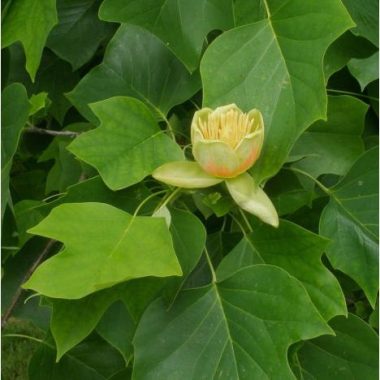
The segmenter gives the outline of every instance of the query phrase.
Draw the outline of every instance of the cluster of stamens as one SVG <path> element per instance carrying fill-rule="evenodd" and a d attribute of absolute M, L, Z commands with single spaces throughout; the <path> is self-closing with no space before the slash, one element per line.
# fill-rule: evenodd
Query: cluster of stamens
<path fill-rule="evenodd" d="M 252 128 L 254 121 L 253 119 L 250 120 L 248 115 L 232 109 L 225 113 L 212 113 L 208 115 L 207 121 L 198 120 L 198 125 L 204 139 L 209 140 L 218 140 L 226 143 L 235 149 L 242 139 L 247 135 L 252 132 Z"/>

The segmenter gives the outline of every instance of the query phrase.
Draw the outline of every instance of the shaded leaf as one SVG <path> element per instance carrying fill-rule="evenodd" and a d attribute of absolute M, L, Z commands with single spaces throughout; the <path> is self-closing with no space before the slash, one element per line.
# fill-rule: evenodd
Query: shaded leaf
<path fill-rule="evenodd" d="M 78 72 L 73 72 L 69 64 L 64 61 L 48 50 L 45 50 L 42 60 L 41 66 L 36 75 L 36 82 L 32 88 L 33 92 L 38 92 L 43 91 L 48 92 L 48 96 L 52 103 L 49 108 L 49 111 L 58 122 L 62 125 L 66 113 L 71 106 L 71 105 L 64 93 L 65 93 L 73 89 L 80 77 Z"/>
<path fill-rule="evenodd" d="M 334 330 L 336 336 L 325 336 L 306 342 L 298 353 L 299 360 L 302 367 L 312 380 L 350 380 L 359 379 L 374 380 L 378 379 L 378 337 L 374 331 L 362 320 L 353 314 L 349 314 L 348 318 L 338 317 L 331 321 L 331 326 Z"/>
<path fill-rule="evenodd" d="M 379 78 L 379 52 L 378 52 L 367 58 L 359 59 L 352 58 L 348 63 L 348 67 L 351 73 L 358 81 L 360 85 L 362 92 L 368 84 L 375 80 Z"/>
<path fill-rule="evenodd" d="M 99 12 L 100 18 L 105 20 L 138 25 L 147 29 L 159 37 L 187 67 L 190 71 L 194 71 L 198 66 L 202 48 L 207 34 L 213 30 L 225 30 L 233 27 L 233 13 L 231 0 L 195 0 L 191 1 L 183 0 L 153 0 L 137 2 L 133 0 L 107 0 L 103 2 Z"/>
<path fill-rule="evenodd" d="M 364 143 L 361 137 L 364 127 L 365 116 L 368 109 L 368 105 L 356 98 L 349 96 L 328 96 L 328 116 L 327 121 L 319 121 L 314 124 L 306 131 L 301 136 L 297 141 L 291 152 L 291 156 L 305 157 L 291 166 L 304 170 L 316 178 L 323 174 L 328 174 L 345 175 L 350 168 L 357 159 L 364 151 Z"/>
<path fill-rule="evenodd" d="M 26 68 L 33 82 L 40 63 L 43 49 L 45 45 L 48 34 L 57 22 L 57 16 L 55 0 L 47 0 L 43 2 L 39 0 L 20 0 L 16 1 L 12 1 L 2 23 L 2 48 L 6 47 L 18 41 L 22 42 L 26 57 Z"/>
<path fill-rule="evenodd" d="M 234 102 L 245 111 L 256 108 L 262 112 L 265 125 L 265 137 L 264 146 L 260 158 L 251 171 L 258 183 L 275 174 L 284 162 L 290 149 L 299 135 L 315 120 L 326 117 L 326 98 L 322 66 L 322 58 L 331 42 L 353 24 L 340 1 L 330 0 L 313 0 L 309 1 L 295 0 L 285 2 L 276 0 L 265 0 L 264 4 L 268 18 L 227 32 L 218 37 L 206 51 L 201 63 L 201 72 L 204 89 L 204 105 L 212 108 Z"/>
<path fill-rule="evenodd" d="M 112 305 L 110 307 L 103 316 L 99 324 L 97 325 L 96 330 L 98 334 L 121 353 L 127 365 L 133 353 L 132 341 L 136 327 L 136 323 L 124 304 L 120 300 Z"/>
<path fill-rule="evenodd" d="M 356 25 L 352 30 L 353 34 L 359 35 L 366 38 L 378 47 L 379 45 L 378 27 L 379 23 L 379 8 L 378 1 L 374 0 L 342 0 L 349 12 Z"/>
<path fill-rule="evenodd" d="M 127 187 L 139 182 L 156 168 L 166 162 L 181 159 L 183 155 L 178 145 L 169 138 L 159 127 L 148 107 L 136 99 L 124 97 L 115 97 L 90 105 L 93 111 L 100 121 L 99 127 L 76 138 L 70 145 L 68 149 L 78 157 L 97 169 L 105 182 L 111 189 L 116 190 Z"/>
<path fill-rule="evenodd" d="M 3 215 L 10 196 L 9 191 L 9 178 L 13 157 L 16 152 L 22 131 L 28 118 L 30 105 L 26 91 L 23 85 L 15 83 L 5 88 L 2 93 L 1 135 L 1 180 L 2 184 L 1 189 L 1 211 Z"/>
<path fill-rule="evenodd" d="M 331 189 L 329 193 L 331 198 L 329 203 L 322 213 L 320 223 L 320 233 L 330 239 L 331 243 L 326 250 L 327 255 L 333 267 L 340 270 L 351 277 L 361 286 L 373 307 L 375 305 L 378 288 L 378 169 L 378 148 L 372 148 L 361 156 L 338 185 Z"/>
<path fill-rule="evenodd" d="M 53 29 L 49 35 L 47 42 L 47 46 L 63 59 L 71 63 L 74 71 L 91 59 L 102 41 L 110 35 L 114 28 L 112 24 L 99 21 L 97 14 L 100 3 L 100 0 L 57 0 L 57 7 L 59 23 Z"/>
<path fill-rule="evenodd" d="M 98 337 L 94 336 L 90 340 L 79 345 L 71 352 L 63 357 L 57 364 L 55 361 L 55 350 L 49 342 L 41 346 L 31 359 L 29 366 L 29 379 L 32 380 L 66 380 L 69 374 L 71 380 L 102 380 L 106 379 L 113 374 L 121 370 L 124 366 L 124 362 L 120 354 L 106 342 Z"/>
<path fill-rule="evenodd" d="M 64 204 L 57 207 L 39 224 L 33 228 L 29 232 L 65 242 L 65 249 L 59 254 L 47 260 L 39 266 L 30 279 L 24 284 L 25 288 L 32 289 L 44 295 L 55 298 L 78 299 L 101 289 L 108 288 L 115 284 L 136 278 L 150 276 L 163 277 L 181 275 L 181 270 L 174 251 L 170 235 L 163 218 L 133 217 L 127 213 L 106 204 L 90 203 Z"/>
<path fill-rule="evenodd" d="M 77 183 L 84 171 L 81 164 L 67 149 L 68 144 L 72 141 L 73 137 L 69 136 L 56 136 L 51 143 L 39 157 L 39 162 L 43 162 L 51 160 L 54 160 L 54 163 L 47 175 L 46 182 L 46 188 L 45 193 L 48 194 L 53 191 L 57 191 L 62 192 L 66 190 L 68 186 L 72 185 Z M 82 132 L 89 130 L 92 126 L 88 123 L 73 123 L 75 124 L 70 124 L 63 129 L 63 131 Z"/>
<path fill-rule="evenodd" d="M 118 299 L 119 293 L 113 288 L 100 291 L 78 300 L 51 299 L 53 310 L 51 322 L 51 331 L 57 346 L 57 362 L 68 351 L 78 344 L 92 332 L 109 306 Z"/>
<path fill-rule="evenodd" d="M 122 25 L 108 44 L 102 64 L 94 68 L 85 76 L 68 96 L 74 105 L 87 119 L 96 124 L 96 118 L 88 106 L 89 104 L 115 96 L 130 96 L 138 98 L 147 104 L 159 118 L 164 119 L 169 110 L 175 105 L 182 103 L 193 95 L 200 87 L 199 74 L 190 75 L 185 68 L 157 37 L 142 29 L 131 25 Z"/>
<path fill-rule="evenodd" d="M 322 319 L 312 304 L 304 288 L 284 271 L 272 266 L 260 265 L 248 267 L 239 271 L 229 278 L 220 283 L 183 292 L 169 311 L 165 310 L 165 305 L 159 300 L 153 303 L 146 311 L 139 325 L 134 339 L 135 351 L 134 379 L 209 379 L 213 378 L 236 379 L 295 379 L 289 368 L 286 356 L 289 345 L 302 339 L 308 339 L 331 331 Z"/>
<path fill-rule="evenodd" d="M 329 46 L 324 57 L 324 71 L 326 84 L 331 75 L 343 68 L 348 63 L 351 58 L 364 58 L 374 53 L 376 49 L 368 40 L 362 37 L 354 35 L 351 31 L 347 31 Z"/>
<path fill-rule="evenodd" d="M 328 244 L 328 240 L 323 238 L 287 221 L 282 220 L 278 230 L 263 225 L 241 240 L 239 244 L 227 255 L 218 267 L 217 273 L 218 279 L 222 280 L 243 267 L 255 264 L 269 264 L 278 266 L 302 282 L 310 297 L 323 317 L 328 320 L 337 315 L 346 313 L 345 298 L 337 280 L 322 263 L 321 257 Z"/>

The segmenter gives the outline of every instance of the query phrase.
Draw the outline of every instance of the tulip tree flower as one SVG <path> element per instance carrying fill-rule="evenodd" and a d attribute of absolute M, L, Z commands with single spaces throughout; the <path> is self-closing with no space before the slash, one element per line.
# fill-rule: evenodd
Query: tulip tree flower
<path fill-rule="evenodd" d="M 264 125 L 262 115 L 258 110 L 254 109 L 247 113 L 243 113 L 234 103 L 214 109 L 204 108 L 195 113 L 191 125 L 192 152 L 196 161 L 179 161 L 166 163 L 155 170 L 152 174 L 154 178 L 167 184 L 184 188 L 203 188 L 215 185 L 224 181 L 232 197 L 241 208 L 251 213 L 270 225 L 277 227 L 279 222 L 277 213 L 272 203 L 263 190 L 255 183 L 253 179 L 246 171 L 252 167 L 259 157 L 264 139 Z"/>

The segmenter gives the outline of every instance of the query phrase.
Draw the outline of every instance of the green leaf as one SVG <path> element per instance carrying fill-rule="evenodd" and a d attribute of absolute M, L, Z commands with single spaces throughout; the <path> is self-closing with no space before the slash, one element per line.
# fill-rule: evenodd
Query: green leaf
<path fill-rule="evenodd" d="M 100 3 L 100 0 L 84 0 L 80 1 L 74 0 L 57 0 L 57 6 L 59 23 L 53 29 L 49 35 L 47 42 L 47 46 L 63 59 L 69 62 L 75 70 L 82 66 L 92 58 L 100 44 L 114 29 L 113 25 L 99 20 L 97 14 Z"/>
<path fill-rule="evenodd" d="M 179 0 L 150 0 L 137 2 L 133 0 L 107 0 L 102 3 L 99 13 L 100 18 L 107 21 L 112 21 L 130 24 L 138 25 L 150 31 L 159 37 L 187 67 L 190 71 L 194 71 L 198 66 L 203 45 L 206 39 L 206 35 L 213 30 L 225 30 L 230 28 L 234 25 L 232 4 L 231 0 L 199 0 L 195 1 Z"/>
<path fill-rule="evenodd" d="M 257 22 L 228 31 L 216 39 L 206 51 L 201 63 L 201 74 L 204 87 L 204 105 L 214 107 L 234 102 L 246 112 L 255 107 L 263 113 L 265 127 L 265 140 L 260 159 L 251 170 L 258 184 L 275 174 L 284 162 L 292 146 L 301 133 L 313 122 L 326 116 L 326 97 L 322 67 L 322 60 L 328 46 L 353 23 L 339 0 L 293 0 L 285 2 L 278 0 L 264 0 L 267 18 Z"/>
<path fill-rule="evenodd" d="M 48 34 L 57 22 L 57 16 L 55 0 L 47 0 L 43 2 L 39 0 L 20 0 L 16 1 L 12 1 L 2 23 L 2 48 L 6 47 L 18 41 L 22 42 L 26 57 L 26 68 L 33 82 L 40 63 L 43 49 L 45 45 Z"/>
<path fill-rule="evenodd" d="M 37 112 L 43 109 L 47 106 L 48 102 L 48 94 L 45 92 L 41 92 L 41 93 L 34 95 L 33 94 L 29 100 L 31 105 L 31 107 L 29 112 L 29 116 L 35 115 Z"/>
<path fill-rule="evenodd" d="M 48 194 L 54 191 L 64 192 L 69 186 L 77 183 L 84 171 L 80 162 L 67 150 L 67 146 L 72 142 L 72 136 L 56 136 L 52 142 L 40 156 L 38 162 L 45 162 L 50 160 L 54 160 L 54 163 L 49 172 L 46 179 L 46 188 L 45 193 Z M 93 127 L 88 123 L 74 123 L 66 126 L 62 131 L 85 132 Z"/>
<path fill-rule="evenodd" d="M 20 247 L 33 236 L 26 231 L 34 226 L 47 216 L 52 209 L 57 206 L 64 203 L 91 202 L 97 202 L 109 204 L 129 212 L 133 213 L 137 207 L 150 193 L 144 186 L 137 186 L 115 192 L 111 191 L 98 176 L 92 178 L 68 187 L 67 191 L 64 195 L 53 201 L 47 203 L 45 202 L 25 199 L 17 203 L 14 208 L 19 238 L 19 245 Z"/>
<path fill-rule="evenodd" d="M 9 190 L 9 178 L 13 157 L 16 152 L 22 131 L 28 118 L 30 107 L 27 94 L 24 86 L 18 83 L 14 83 L 3 90 L 2 95 L 1 131 L 1 178 L 2 184 L 1 191 L 2 195 L 1 200 L 2 217 L 6 206 L 10 197 Z"/>
<path fill-rule="evenodd" d="M 136 327 L 136 323 L 123 302 L 118 301 L 109 308 L 103 316 L 96 329 L 97 333 L 110 344 L 118 350 L 123 357 L 127 365 L 133 353 L 132 341 Z"/>
<path fill-rule="evenodd" d="M 328 96 L 328 116 L 327 121 L 319 121 L 314 124 L 305 132 L 301 136 L 293 148 L 291 155 L 305 157 L 291 166 L 304 170 L 316 178 L 323 174 L 328 174 L 345 175 L 350 168 L 357 159 L 364 151 L 364 144 L 361 137 L 364 127 L 365 116 L 368 110 L 368 105 L 356 98 L 348 96 Z"/>
<path fill-rule="evenodd" d="M 257 1 L 235 0 L 234 5 L 234 17 L 236 26 L 240 26 L 253 23 L 261 20 L 266 18 L 266 11 L 265 6 L 263 1 Z"/>
<path fill-rule="evenodd" d="M 314 194 L 312 189 L 304 189 L 295 173 L 289 170 L 282 170 L 266 184 L 266 188 L 277 211 L 279 216 L 281 216 L 293 213 L 300 208 L 307 205 L 311 206 Z"/>
<path fill-rule="evenodd" d="M 349 12 L 356 25 L 357 26 L 351 30 L 356 35 L 358 35 L 367 38 L 373 44 L 378 47 L 379 45 L 379 37 L 378 33 L 379 21 L 379 5 L 377 0 L 342 0 Z"/>
<path fill-rule="evenodd" d="M 32 289 L 44 295 L 55 298 L 77 299 L 97 291 L 131 279 L 150 276 L 162 277 L 182 275 L 181 269 L 174 251 L 170 235 L 163 218 L 137 217 L 105 204 L 88 202 L 90 203 L 63 204 L 57 207 L 39 224 L 33 228 L 29 232 L 65 242 L 65 249 L 59 254 L 47 260 L 39 266 L 28 281 L 24 284 L 24 288 Z"/>
<path fill-rule="evenodd" d="M 298 353 L 299 360 L 303 370 L 308 374 L 310 379 L 337 380 L 350 380 L 359 379 L 374 380 L 378 379 L 378 336 L 365 322 L 353 314 L 349 314 L 348 318 L 340 317 L 336 318 L 331 322 L 331 326 L 334 330 L 336 336 L 325 336 L 306 342 Z"/>
<path fill-rule="evenodd" d="M 330 329 L 313 306 L 306 292 L 299 282 L 279 268 L 265 265 L 246 267 L 220 283 L 183 292 L 168 312 L 161 300 L 154 302 L 146 311 L 137 329 L 134 341 L 135 350 L 134 379 L 211 379 L 215 378 L 232 379 L 294 379 L 287 362 L 287 349 L 294 342 L 330 333 Z"/>
<path fill-rule="evenodd" d="M 35 92 L 46 91 L 49 95 L 49 99 L 53 102 L 49 108 L 49 111 L 58 122 L 62 125 L 66 113 L 71 106 L 71 104 L 65 96 L 64 93 L 72 90 L 80 78 L 78 72 L 73 73 L 69 64 L 59 58 L 54 54 L 48 50 L 45 50 L 42 60 L 41 67 L 38 71 L 36 77 L 36 81 L 32 89 Z"/>
<path fill-rule="evenodd" d="M 116 96 L 122 95 L 135 97 L 146 103 L 161 119 L 165 119 L 167 113 L 175 105 L 182 103 L 193 95 L 200 87 L 199 74 L 190 75 L 186 69 L 159 39 L 141 28 L 130 25 L 122 25 L 118 30 L 108 45 L 102 64 L 94 68 L 85 76 L 68 96 L 74 105 L 87 119 L 96 124 L 96 118 L 89 108 L 88 104 Z"/>
<path fill-rule="evenodd" d="M 360 85 L 362 92 L 368 84 L 375 80 L 379 78 L 379 52 L 376 53 L 367 58 L 362 59 L 358 59 L 352 58 L 348 63 L 348 68 L 351 73 L 358 81 Z"/>
<path fill-rule="evenodd" d="M 127 363 L 130 358 L 130 346 L 132 339 L 122 342 L 120 338 L 127 335 L 132 337 L 135 331 L 135 325 L 130 322 L 137 321 L 148 304 L 157 297 L 158 292 L 161 291 L 166 282 L 162 279 L 150 277 L 131 281 L 111 288 L 102 290 L 78 300 L 48 299 L 53 307 L 51 323 L 51 330 L 57 346 L 57 361 L 70 350 L 88 336 L 97 327 L 97 332 L 112 345 L 119 350 Z M 114 331 L 112 328 L 112 308 L 109 306 L 121 299 L 127 308 L 128 317 L 123 312 L 120 318 L 120 323 L 127 318 L 127 325 L 121 326 L 116 326 Z M 115 331 L 121 333 L 119 338 L 115 336 Z"/>
<path fill-rule="evenodd" d="M 93 166 L 98 170 L 104 181 L 111 189 L 116 190 L 127 187 L 139 182 L 156 168 L 166 162 L 181 159 L 183 155 L 178 145 L 169 138 L 159 127 L 149 109 L 140 100 L 124 97 L 115 97 L 91 105 L 91 108 L 100 121 L 100 127 L 79 136 L 69 147 L 69 150 L 82 160 Z"/>
<path fill-rule="evenodd" d="M 173 240 L 174 248 L 183 272 L 183 277 L 180 278 L 174 277 L 167 280 L 167 285 L 166 294 L 171 298 L 177 295 L 187 279 L 198 263 L 205 248 L 206 238 L 206 231 L 203 225 L 196 216 L 191 213 L 173 209 L 171 210 L 172 222 L 170 228 Z"/>
<path fill-rule="evenodd" d="M 376 49 L 368 40 L 362 37 L 356 36 L 350 31 L 347 31 L 330 45 L 324 57 L 324 71 L 326 83 L 331 76 L 332 75 L 344 67 L 348 63 L 351 58 L 364 58 L 374 53 Z"/>
<path fill-rule="evenodd" d="M 55 361 L 55 348 L 48 342 L 44 342 L 32 357 L 29 366 L 29 380 L 66 380 L 69 374 L 70 380 L 104 380 L 116 372 L 124 368 L 124 362 L 121 356 L 116 350 L 103 340 L 97 336 L 93 336 L 87 341 L 78 346 L 71 352 L 63 357 L 58 364 Z"/>
<path fill-rule="evenodd" d="M 217 184 L 223 181 L 222 179 L 211 176 L 204 171 L 197 162 L 191 161 L 177 161 L 175 162 L 169 162 L 157 168 L 152 174 L 153 177 L 159 181 L 174 186 L 193 189 L 200 188 L 206 188 Z"/>
<path fill-rule="evenodd" d="M 33 236 L 29 234 L 28 235 L 27 230 L 33 226 L 39 223 L 43 218 L 47 216 L 49 209 L 46 205 L 46 203 L 42 201 L 30 200 L 24 199 L 14 205 L 14 211 L 17 227 L 19 246 L 20 248 Z"/>
<path fill-rule="evenodd" d="M 10 162 L 16 152 L 22 130 L 25 125 L 29 115 L 30 105 L 26 91 L 23 85 L 19 83 L 15 83 L 5 88 L 2 93 L 2 118 L 1 122 L 2 126 L 1 131 L 1 158 L 2 168 Z"/>
<path fill-rule="evenodd" d="M 222 280 L 243 267 L 256 264 L 268 264 L 280 267 L 299 280 L 304 286 L 321 315 L 327 320 L 337 315 L 347 313 L 344 296 L 337 280 L 322 264 L 321 257 L 329 242 L 325 239 L 302 228 L 288 221 L 282 220 L 278 229 L 274 229 L 264 225 L 258 228 L 251 234 L 243 238 L 240 242 L 224 259 L 218 267 L 217 273 L 218 279 Z"/>
<path fill-rule="evenodd" d="M 119 293 L 113 288 L 91 294 L 81 299 L 75 300 L 51 299 L 53 310 L 50 328 L 57 347 L 57 355 L 56 360 L 59 361 L 65 353 L 78 344 L 92 332 L 109 306 L 118 299 Z"/>
<path fill-rule="evenodd" d="M 356 162 L 341 182 L 330 191 L 331 200 L 323 211 L 320 222 L 320 233 L 330 239 L 331 243 L 326 250 L 327 255 L 333 267 L 340 270 L 352 278 L 361 286 L 373 307 L 375 304 L 378 287 L 378 168 L 378 147 L 365 152 Z"/>

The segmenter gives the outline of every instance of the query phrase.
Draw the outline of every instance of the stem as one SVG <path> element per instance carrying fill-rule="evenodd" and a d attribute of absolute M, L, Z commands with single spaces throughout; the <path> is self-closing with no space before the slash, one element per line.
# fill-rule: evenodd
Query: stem
<path fill-rule="evenodd" d="M 241 231 L 245 237 L 246 235 L 247 237 L 247 231 L 246 233 L 245 229 L 237 218 L 231 213 L 229 214 L 236 224 L 240 227 Z"/>
<path fill-rule="evenodd" d="M 25 132 L 41 134 L 55 136 L 59 136 L 76 137 L 80 135 L 80 133 L 79 132 L 69 131 L 57 131 L 39 128 L 38 128 L 33 125 L 27 122 L 28 128 L 25 129 Z"/>
<path fill-rule="evenodd" d="M 3 338 L 19 338 L 28 339 L 37 342 L 46 346 L 54 350 L 56 349 L 55 346 L 52 345 L 48 343 L 44 340 L 31 336 L 23 334 L 11 333 L 7 334 L 3 334 L 2 337 Z"/>
<path fill-rule="evenodd" d="M 174 130 L 171 124 L 167 118 L 164 114 L 161 114 L 161 116 L 167 125 L 169 133 L 170 134 L 172 139 L 174 140 L 172 141 L 176 141 L 175 137 Z"/>
<path fill-rule="evenodd" d="M 3 333 L 2 338 L 7 337 L 12 337 L 23 338 L 35 341 L 39 343 L 46 344 L 43 339 L 39 339 L 35 337 L 27 335 L 14 333 L 10 333 L 8 334 L 4 334 Z M 50 345 L 49 346 L 50 348 Z"/>
<path fill-rule="evenodd" d="M 40 263 L 49 252 L 56 242 L 56 240 L 50 239 L 43 250 L 26 273 L 20 285 L 14 295 L 9 306 L 5 311 L 2 317 L 1 325 L 3 328 L 6 324 L 14 309 L 19 301 L 20 297 L 25 289 L 21 289 L 21 284 L 25 283 L 30 277 Z"/>
<path fill-rule="evenodd" d="M 247 227 L 249 232 L 252 233 L 253 231 L 253 230 L 243 210 L 239 208 L 239 211 L 242 216 L 243 219 Z"/>
<path fill-rule="evenodd" d="M 209 267 L 212 275 L 212 283 L 216 283 L 217 279 L 216 280 L 216 275 L 211 259 L 206 246 L 205 245 L 204 250 Z"/>
<path fill-rule="evenodd" d="M 167 205 L 182 189 L 179 187 L 177 188 L 165 198 L 163 200 L 155 209 L 153 213 L 157 212 L 159 210 Z"/>
<path fill-rule="evenodd" d="M 162 190 L 160 191 L 159 191 L 150 195 L 142 201 L 136 209 L 133 215 L 134 217 L 137 216 L 137 215 L 141 209 L 147 202 L 153 198 L 158 195 L 166 192 L 168 190 Z"/>
<path fill-rule="evenodd" d="M 196 102 L 190 99 L 190 102 L 194 105 L 197 110 L 200 110 L 200 108 L 196 103 Z"/>
<path fill-rule="evenodd" d="M 347 91 L 332 89 L 327 88 L 327 91 L 334 93 L 344 94 L 353 95 L 360 97 L 366 98 L 377 101 L 380 99 L 374 97 L 358 93 Z"/>
<path fill-rule="evenodd" d="M 299 173 L 309 178 L 317 184 L 325 193 L 329 195 L 331 194 L 330 190 L 326 187 L 319 181 L 308 173 L 296 168 L 291 167 L 287 167 L 282 169 L 288 170 Z"/>

